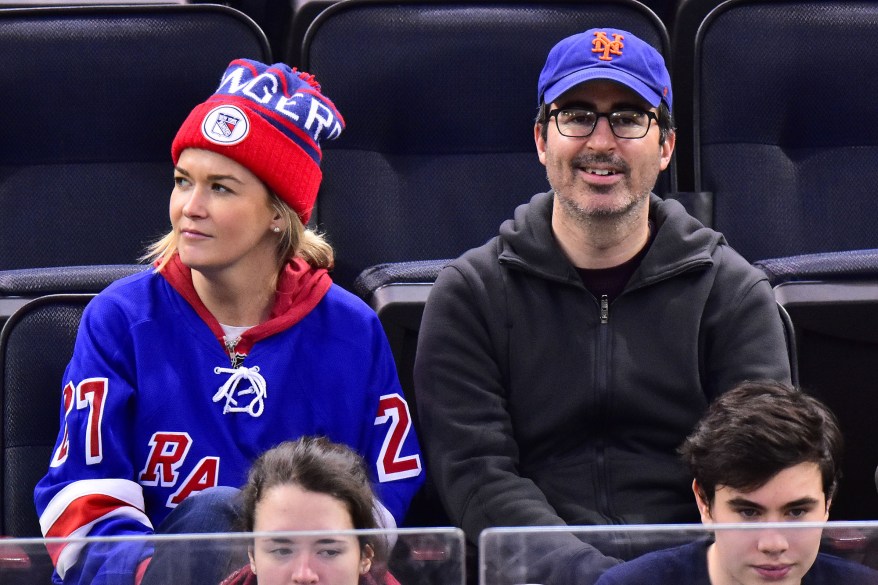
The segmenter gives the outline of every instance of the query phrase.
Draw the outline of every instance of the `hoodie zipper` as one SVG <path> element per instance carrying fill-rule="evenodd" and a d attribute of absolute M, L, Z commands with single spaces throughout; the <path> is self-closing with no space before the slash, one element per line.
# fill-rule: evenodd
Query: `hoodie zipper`
<path fill-rule="evenodd" d="M 606 421 L 609 398 L 609 365 L 610 361 L 609 350 L 609 332 L 607 327 L 609 319 L 609 300 L 607 295 L 602 295 L 599 302 L 599 317 L 601 325 L 598 329 L 598 351 L 597 362 L 599 370 L 597 375 L 598 395 L 600 399 L 600 419 Z M 609 490 L 607 472 L 606 449 L 604 434 L 601 433 L 595 446 L 596 452 L 596 463 L 599 477 L 598 498 L 599 512 L 612 523 L 622 524 L 622 520 L 611 513 Z"/>

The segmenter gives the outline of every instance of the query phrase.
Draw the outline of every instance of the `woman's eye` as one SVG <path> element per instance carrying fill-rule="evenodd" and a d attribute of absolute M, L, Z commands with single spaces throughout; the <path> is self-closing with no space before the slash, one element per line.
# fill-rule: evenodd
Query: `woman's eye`
<path fill-rule="evenodd" d="M 284 557 L 288 556 L 292 553 L 292 549 L 283 547 L 281 548 L 272 549 L 268 552 L 273 556 L 278 557 Z"/>
<path fill-rule="evenodd" d="M 232 191 L 225 186 L 221 184 L 216 183 L 212 185 L 212 190 L 222 193 L 232 193 Z"/>
<path fill-rule="evenodd" d="M 190 185 L 189 184 L 189 180 L 184 177 L 180 176 L 175 176 L 174 178 L 174 182 L 177 187 L 181 187 Z"/>
<path fill-rule="evenodd" d="M 329 558 L 333 558 L 341 554 L 342 551 L 341 551 L 337 549 L 326 549 L 319 552 L 320 555 Z"/>

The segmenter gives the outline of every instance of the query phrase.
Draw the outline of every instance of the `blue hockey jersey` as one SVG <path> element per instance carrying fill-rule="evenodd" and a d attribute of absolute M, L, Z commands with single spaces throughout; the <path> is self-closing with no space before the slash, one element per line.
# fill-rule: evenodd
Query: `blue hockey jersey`
<path fill-rule="evenodd" d="M 71 362 L 64 375 L 59 435 L 48 472 L 35 489 L 35 500 L 43 532 L 46 537 L 149 534 L 175 506 L 192 493 L 217 485 L 240 487 L 253 460 L 268 448 L 303 435 L 322 435 L 355 448 L 369 464 L 380 500 L 399 524 L 423 477 L 419 448 L 388 344 L 378 318 L 362 301 L 333 283 L 306 314 L 295 316 L 294 323 L 253 341 L 243 354 L 230 351 L 217 339 L 216 326 L 203 320 L 204 307 L 193 306 L 162 274 L 150 271 L 115 282 L 88 305 L 82 318 Z M 152 551 L 136 550 L 95 560 L 101 570 L 88 569 L 88 581 L 99 581 L 96 575 L 133 574 L 135 566 Z M 85 580 L 77 545 L 50 550 L 56 569 L 55 579 L 67 583 Z"/>

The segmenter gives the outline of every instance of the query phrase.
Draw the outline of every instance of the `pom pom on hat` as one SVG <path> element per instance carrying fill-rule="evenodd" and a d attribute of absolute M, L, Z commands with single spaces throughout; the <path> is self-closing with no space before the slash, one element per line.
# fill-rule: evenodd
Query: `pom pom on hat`
<path fill-rule="evenodd" d="M 181 126 L 172 144 L 172 160 L 176 165 L 182 151 L 187 148 L 201 148 L 227 156 L 250 170 L 297 213 L 304 224 L 309 220 L 322 177 L 320 140 L 337 138 L 344 129 L 344 121 L 332 102 L 320 93 L 320 87 L 312 75 L 292 69 L 284 63 L 269 65 L 247 59 L 236 59 L 229 64 L 215 93 L 203 103 L 195 107 Z"/>

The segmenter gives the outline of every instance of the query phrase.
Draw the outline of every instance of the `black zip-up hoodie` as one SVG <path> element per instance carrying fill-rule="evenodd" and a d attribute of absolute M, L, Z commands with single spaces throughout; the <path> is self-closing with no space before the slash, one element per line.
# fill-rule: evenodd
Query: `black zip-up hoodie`
<path fill-rule="evenodd" d="M 732 250 L 721 234 L 703 226 L 677 203 L 651 196 L 649 215 L 656 229 L 653 243 L 622 293 L 610 304 L 588 292 L 551 232 L 552 192 L 536 195 L 501 226 L 499 236 L 468 252 L 444 269 L 432 288 L 422 321 L 415 368 L 416 397 L 429 468 L 452 521 L 461 526 L 474 544 L 484 527 L 698 522 L 689 476 L 675 452 L 715 396 L 746 379 L 790 380 L 788 353 L 776 304 L 765 275 Z"/>

